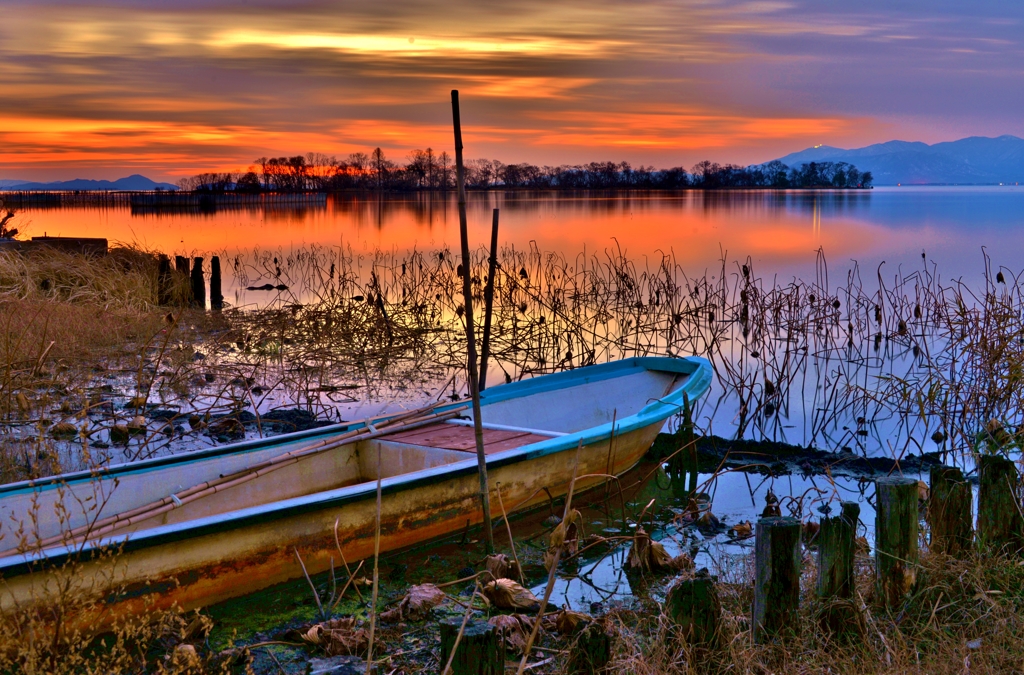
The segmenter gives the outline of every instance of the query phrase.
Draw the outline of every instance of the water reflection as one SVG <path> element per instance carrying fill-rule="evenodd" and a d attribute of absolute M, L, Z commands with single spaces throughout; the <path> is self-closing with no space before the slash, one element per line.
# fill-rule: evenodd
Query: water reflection
<path fill-rule="evenodd" d="M 852 258 L 872 268 L 884 260 L 891 266 L 912 262 L 925 249 L 946 277 L 981 276 L 981 246 L 996 251 L 996 263 L 1019 269 L 1024 240 L 1024 194 L 1020 188 L 881 188 L 870 191 L 778 191 L 559 193 L 529 191 L 470 193 L 468 205 L 471 243 L 487 242 L 492 208 L 501 208 L 501 242 L 523 248 L 535 241 L 540 249 L 570 255 L 620 247 L 637 260 L 661 251 L 674 253 L 678 261 L 695 273 L 716 268 L 725 252 L 733 259 L 751 256 L 763 273 L 805 277 L 813 272 L 814 252 L 820 245 L 835 265 L 845 270 Z M 303 245 L 350 246 L 358 251 L 422 249 L 458 245 L 458 220 L 454 193 L 416 193 L 388 195 L 334 195 L 320 201 L 300 203 L 271 201 L 221 205 L 206 213 L 165 210 L 133 211 L 127 207 L 31 207 L 21 212 L 22 230 L 31 235 L 105 237 L 113 241 L 134 242 L 172 254 L 235 253 L 255 247 L 287 249 Z"/>

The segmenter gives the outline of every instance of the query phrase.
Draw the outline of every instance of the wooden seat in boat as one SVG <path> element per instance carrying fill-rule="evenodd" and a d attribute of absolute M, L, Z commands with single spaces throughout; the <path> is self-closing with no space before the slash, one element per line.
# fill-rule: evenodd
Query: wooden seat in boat
<path fill-rule="evenodd" d="M 476 449 L 475 432 L 472 426 L 454 425 L 441 422 L 427 426 L 387 435 L 387 440 L 422 446 L 462 451 L 475 453 Z M 483 433 L 485 454 L 494 454 L 548 439 L 552 436 L 538 434 L 523 430 L 505 430 L 484 428 Z"/>

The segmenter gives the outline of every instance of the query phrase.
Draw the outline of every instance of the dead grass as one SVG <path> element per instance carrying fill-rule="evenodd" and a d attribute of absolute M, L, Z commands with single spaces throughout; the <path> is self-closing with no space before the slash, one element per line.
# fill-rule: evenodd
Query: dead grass
<path fill-rule="evenodd" d="M 37 247 L 26 251 L 0 250 L 0 299 L 47 300 L 147 312 L 157 304 L 158 257 L 154 253 L 132 246 L 114 246 L 106 256 L 89 256 L 65 252 L 47 247 Z M 175 295 L 181 295 L 186 281 L 176 277 Z"/>
<path fill-rule="evenodd" d="M 865 621 L 863 633 L 851 624 L 851 634 L 845 638 L 827 633 L 815 618 L 821 606 L 814 596 L 813 559 L 805 558 L 799 636 L 784 644 L 751 645 L 749 626 L 752 579 L 742 584 L 720 584 L 718 588 L 724 612 L 723 648 L 715 650 L 694 648 L 680 641 L 664 616 L 653 618 L 636 615 L 621 618 L 617 623 L 613 671 L 643 674 L 743 673 L 800 675 L 814 673 L 876 673 L 880 675 L 903 673 L 955 674 L 972 673 L 1024 673 L 1024 567 L 1019 558 L 995 558 L 975 554 L 964 560 L 924 555 L 918 585 L 900 609 L 889 613 L 873 602 L 871 562 L 862 559 L 855 605 L 859 606 Z"/>

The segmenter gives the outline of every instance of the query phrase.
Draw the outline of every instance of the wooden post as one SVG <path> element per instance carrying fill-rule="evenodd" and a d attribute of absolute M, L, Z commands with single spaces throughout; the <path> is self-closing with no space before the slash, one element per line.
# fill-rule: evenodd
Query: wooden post
<path fill-rule="evenodd" d="M 175 256 L 175 270 L 183 279 L 189 279 L 191 274 L 189 261 L 187 257 L 183 256 Z M 191 291 L 191 285 L 189 285 L 189 297 L 181 298 L 180 301 L 183 306 L 187 306 L 192 304 Z"/>
<path fill-rule="evenodd" d="M 882 604 L 889 609 L 898 608 L 916 581 L 918 558 L 918 485 L 915 479 L 900 477 L 886 477 L 876 480 L 876 508 L 875 551 L 877 596 Z"/>
<path fill-rule="evenodd" d="M 973 538 L 972 509 L 973 505 L 972 490 L 959 468 L 944 466 L 933 466 L 930 471 L 930 484 L 928 504 L 928 520 L 930 528 L 930 552 L 960 557 L 971 549 Z"/>
<path fill-rule="evenodd" d="M 482 621 L 470 621 L 466 625 L 451 663 L 450 675 L 504 675 L 505 657 L 504 647 L 496 627 Z M 439 671 L 448 663 L 462 624 L 462 620 L 440 622 L 441 651 Z"/>
<path fill-rule="evenodd" d="M 220 260 L 219 256 L 212 256 L 211 261 L 210 300 L 211 310 L 219 311 L 223 309 L 223 303 L 222 284 Z"/>
<path fill-rule="evenodd" d="M 201 309 L 205 309 L 206 301 L 205 279 L 203 275 L 203 258 L 197 257 L 193 259 L 193 264 L 191 272 L 192 306 Z"/>
<path fill-rule="evenodd" d="M 794 636 L 798 630 L 801 559 L 801 522 L 794 517 L 772 517 L 758 519 L 756 527 L 755 558 L 755 583 L 752 613 L 752 632 L 754 643 L 766 643 L 778 637 Z"/>
<path fill-rule="evenodd" d="M 1024 540 L 1024 518 L 1021 517 L 1019 479 L 1017 469 L 1012 461 L 1000 455 L 981 455 L 979 459 L 979 500 L 977 529 L 979 544 L 984 548 L 1017 552 L 1021 550 Z"/>
<path fill-rule="evenodd" d="M 856 502 L 842 502 L 841 515 L 822 518 L 817 538 L 818 550 L 818 566 L 817 595 L 822 598 L 836 598 L 847 599 L 852 598 L 854 589 L 854 569 L 856 528 L 859 521 L 860 507 Z"/>
<path fill-rule="evenodd" d="M 488 261 L 488 276 L 484 292 L 485 306 L 484 329 L 482 342 L 480 376 L 480 391 L 484 390 L 486 385 L 489 355 L 494 286 L 494 276 L 496 272 L 497 260 L 499 209 L 495 208 L 492 215 L 492 226 L 490 246 L 490 255 Z"/>
<path fill-rule="evenodd" d="M 167 255 L 161 254 L 158 260 L 157 300 L 158 305 L 165 306 L 170 304 L 172 283 L 170 259 Z"/>
<path fill-rule="evenodd" d="M 455 143 L 462 264 L 464 273 L 463 278 L 464 312 L 467 340 L 467 367 L 473 414 L 484 530 L 487 553 L 492 553 L 494 549 L 492 525 L 489 504 L 489 491 L 487 475 L 486 457 L 484 448 L 477 365 L 477 358 L 473 320 L 470 255 L 466 209 L 465 173 L 463 162 L 463 150 L 458 93 L 457 89 L 451 91 Z"/>
<path fill-rule="evenodd" d="M 607 672 L 607 665 L 611 658 L 611 640 L 606 631 L 596 621 L 591 621 L 581 630 L 570 647 L 566 671 L 572 675 L 596 675 Z"/>
<path fill-rule="evenodd" d="M 686 492 L 692 495 L 696 492 L 698 483 L 698 460 L 691 405 L 688 396 L 684 391 L 683 400 L 682 420 L 675 436 L 678 441 L 678 446 L 669 462 L 670 473 L 676 481 L 673 486 L 678 492 L 686 485 Z"/>
<path fill-rule="evenodd" d="M 665 603 L 665 612 L 674 625 L 679 629 L 682 636 L 689 645 L 717 646 L 721 620 L 721 606 L 713 580 L 706 570 L 700 570 L 693 579 L 680 579 L 669 589 Z"/>

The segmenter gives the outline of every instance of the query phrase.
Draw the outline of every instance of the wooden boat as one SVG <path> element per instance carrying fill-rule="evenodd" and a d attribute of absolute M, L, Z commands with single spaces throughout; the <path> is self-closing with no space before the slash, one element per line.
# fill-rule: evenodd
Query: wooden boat
<path fill-rule="evenodd" d="M 176 605 L 187 610 L 251 592 L 304 574 L 295 552 L 300 553 L 310 574 L 341 565 L 339 549 L 349 564 L 374 555 L 378 466 L 381 480 L 380 551 L 396 550 L 463 529 L 482 520 L 474 431 L 467 402 L 457 401 L 419 412 L 295 433 L 105 468 L 100 472 L 73 473 L 0 487 L 0 549 L 0 608 L 6 616 L 53 600 L 53 572 L 73 561 L 80 594 L 101 599 L 105 612 L 115 614 Z M 498 492 L 506 509 L 534 507 L 566 492 L 575 467 L 580 477 L 576 489 L 582 492 L 632 468 L 647 451 L 668 418 L 681 410 L 685 395 L 694 402 L 707 391 L 713 374 L 704 359 L 646 357 L 587 367 L 494 387 L 481 394 L 481 411 L 492 505 Z M 118 556 L 101 555 L 115 548 Z"/>

